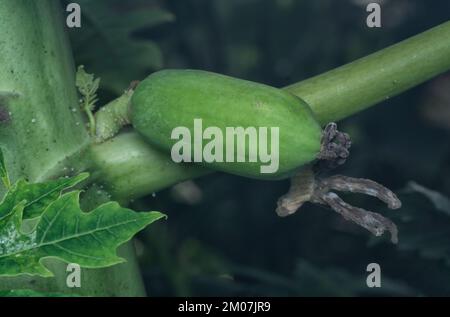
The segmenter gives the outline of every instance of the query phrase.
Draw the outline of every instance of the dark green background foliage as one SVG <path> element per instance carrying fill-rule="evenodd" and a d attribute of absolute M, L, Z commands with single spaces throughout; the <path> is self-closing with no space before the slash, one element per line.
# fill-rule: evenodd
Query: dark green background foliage
<path fill-rule="evenodd" d="M 375 180 L 398 192 L 404 206 L 398 211 L 388 211 L 374 199 L 356 195 L 344 197 L 351 203 L 370 210 L 379 211 L 395 220 L 400 230 L 398 247 L 390 244 L 387 238 L 376 238 L 330 211 L 308 204 L 294 215 L 281 220 L 274 213 L 277 198 L 288 189 L 288 181 L 274 182 L 257 181 L 218 173 L 149 196 L 134 202 L 134 208 L 164 210 L 169 216 L 168 221 L 156 224 L 139 235 L 137 246 L 149 295 L 336 295 L 340 296 L 373 295 L 450 295 L 450 202 L 444 197 L 450 197 L 450 73 L 429 82 L 340 123 L 341 129 L 351 134 L 354 142 L 351 158 L 338 173 Z M 406 38 L 445 21 L 450 18 L 450 1 L 383 0 L 381 29 L 370 29 L 365 26 L 366 11 L 362 1 L 229 0 L 113 1 L 79 1 L 83 11 L 83 28 L 70 31 L 76 62 L 102 78 L 101 102 L 105 103 L 125 89 L 130 81 L 143 78 L 151 72 L 163 68 L 195 68 L 214 71 L 281 87 L 346 63 Z M 365 286 L 366 266 L 372 262 L 380 263 L 382 270 L 382 289 L 370 289 Z M 440 194 L 425 192 L 407 184 L 412 181 Z"/>

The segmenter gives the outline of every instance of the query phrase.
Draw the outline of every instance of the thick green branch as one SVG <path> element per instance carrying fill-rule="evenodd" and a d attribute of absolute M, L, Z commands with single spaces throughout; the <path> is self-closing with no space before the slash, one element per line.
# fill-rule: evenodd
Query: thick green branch
<path fill-rule="evenodd" d="M 284 88 L 305 100 L 311 107 L 322 124 L 342 119 L 398 94 L 450 69 L 450 22 L 446 22 L 434 28 L 370 55 L 325 73 Z"/>
<path fill-rule="evenodd" d="M 211 171 L 198 165 L 192 164 L 178 164 L 172 161 L 169 155 L 158 150 L 151 146 L 139 135 L 135 132 L 130 131 L 128 132 L 123 132 L 115 137 L 103 143 L 93 145 L 91 151 L 91 160 L 94 165 L 92 177 L 99 182 L 110 195 L 116 200 L 122 203 L 126 203 L 130 200 L 136 198 L 155 192 L 179 182 L 201 176 L 212 172 Z"/>

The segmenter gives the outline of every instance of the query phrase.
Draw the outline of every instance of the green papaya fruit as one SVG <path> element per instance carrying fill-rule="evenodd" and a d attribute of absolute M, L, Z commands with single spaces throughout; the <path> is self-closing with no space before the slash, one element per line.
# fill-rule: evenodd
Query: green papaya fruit
<path fill-rule="evenodd" d="M 138 85 L 132 97 L 130 110 L 131 122 L 136 130 L 149 142 L 169 152 L 175 162 L 197 162 L 218 170 L 243 176 L 262 179 L 279 179 L 289 177 L 302 166 L 316 159 L 321 147 L 321 128 L 308 105 L 301 99 L 285 91 L 262 84 L 204 71 L 194 70 L 164 70 L 152 74 Z"/>

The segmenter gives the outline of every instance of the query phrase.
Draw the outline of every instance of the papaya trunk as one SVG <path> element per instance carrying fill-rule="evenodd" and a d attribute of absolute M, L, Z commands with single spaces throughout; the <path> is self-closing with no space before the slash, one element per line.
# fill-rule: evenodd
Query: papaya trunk
<path fill-rule="evenodd" d="M 73 61 L 62 15 L 63 10 L 56 0 L 31 1 L 27 0 L 2 0 L 0 4 L 0 96 L 0 144 L 3 149 L 8 170 L 13 181 L 23 176 L 31 181 L 43 181 L 54 175 L 60 175 L 68 171 L 75 173 L 87 169 L 90 163 L 85 154 L 91 142 L 86 132 L 82 116 L 78 108 Z M 82 270 L 82 284 L 80 289 L 69 289 L 66 285 L 66 265 L 55 260 L 47 260 L 55 274 L 56 278 L 44 278 L 24 277 L 0 279 L 0 290 L 21 289 L 30 289 L 46 292 L 78 293 L 84 295 L 144 295 L 143 286 L 136 263 L 132 243 L 123 247 L 121 253 L 129 262 L 111 268 L 95 270 Z M 2 187 L 0 194 L 5 193 Z"/>

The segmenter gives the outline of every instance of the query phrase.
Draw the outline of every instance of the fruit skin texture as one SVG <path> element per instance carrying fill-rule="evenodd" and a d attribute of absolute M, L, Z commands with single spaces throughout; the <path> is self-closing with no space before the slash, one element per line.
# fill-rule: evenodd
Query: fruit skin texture
<path fill-rule="evenodd" d="M 194 129 L 194 119 L 202 119 L 203 130 L 211 126 L 220 128 L 224 137 L 224 162 L 201 163 L 206 166 L 229 173 L 260 179 L 282 179 L 290 176 L 302 166 L 314 160 L 320 151 L 321 129 L 308 105 L 301 99 L 285 91 L 265 85 L 205 71 L 195 70 L 164 70 L 152 74 L 138 85 L 131 100 L 131 121 L 135 129 L 150 142 L 170 153 L 172 146 L 179 141 L 171 138 L 172 129 L 182 126 L 189 128 L 193 141 Z M 226 162 L 225 143 L 230 140 L 225 138 L 227 127 L 256 127 L 267 127 L 270 138 L 270 127 L 279 127 L 279 167 L 276 173 L 261 173 L 260 166 L 268 164 L 261 162 L 248 162 L 248 138 L 246 142 L 246 162 L 236 162 L 236 150 L 234 162 Z M 211 140 L 203 140 L 203 147 Z M 192 152 L 195 145 L 191 144 Z M 271 138 L 266 143 L 271 144 Z"/>

